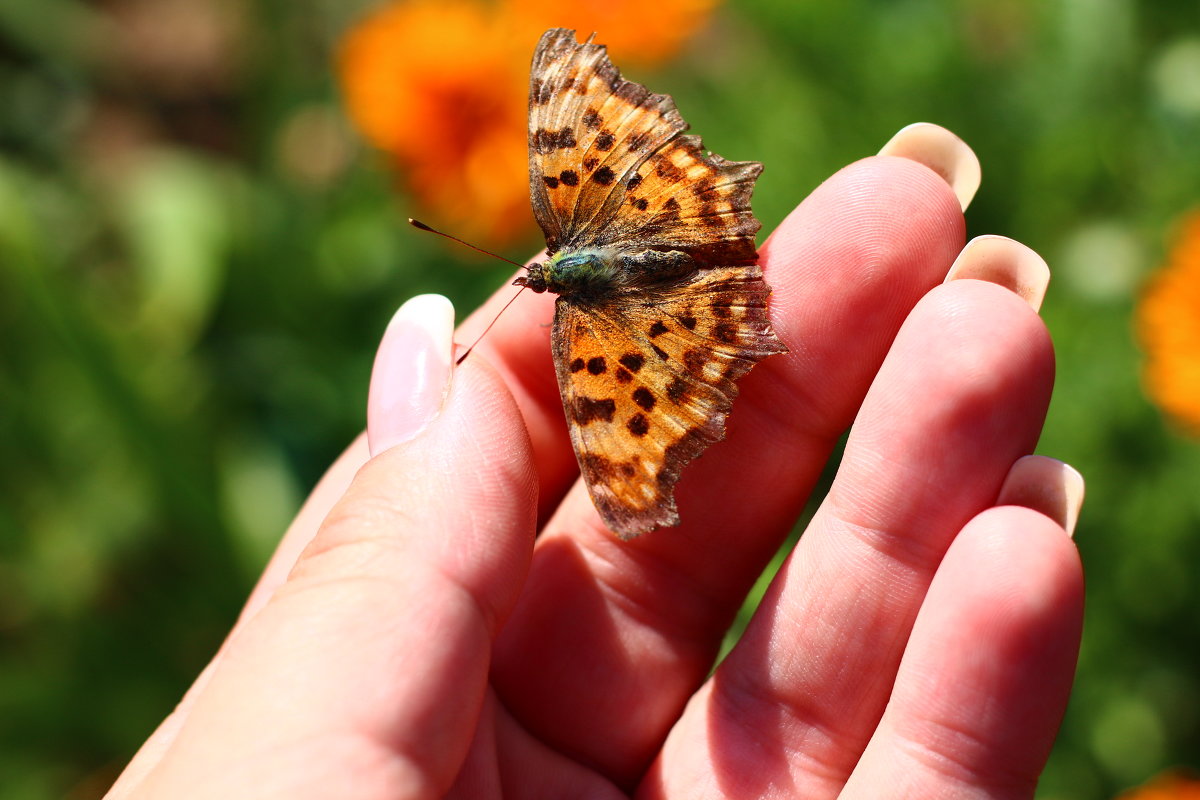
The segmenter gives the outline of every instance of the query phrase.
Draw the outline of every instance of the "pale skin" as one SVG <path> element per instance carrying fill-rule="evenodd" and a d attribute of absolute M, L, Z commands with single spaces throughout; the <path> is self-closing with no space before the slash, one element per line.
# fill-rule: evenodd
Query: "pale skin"
<path fill-rule="evenodd" d="M 110 793 L 110 798 L 621 798 L 1030 798 L 1061 719 L 1074 672 L 1082 619 L 1082 571 L 1075 547 L 1053 509 L 1005 504 L 1000 488 L 1019 458 L 1034 450 L 1051 392 L 1054 368 L 1050 337 L 1035 310 L 999 278 L 942 282 L 966 240 L 959 200 L 941 177 L 914 159 L 875 157 L 845 168 L 806 199 L 761 248 L 774 326 L 793 352 L 765 360 L 743 379 L 726 437 L 685 472 L 677 493 L 683 524 L 622 543 L 603 530 L 578 476 L 547 351 L 553 296 L 524 293 L 453 376 L 436 417 L 415 436 L 370 456 L 365 438 L 351 445 L 313 492 L 278 548 L 227 641 L 175 711 L 150 738 Z M 791 529 L 841 432 L 854 424 L 834 485 L 731 656 L 710 676 L 714 655 L 743 597 Z M 466 342 L 511 294 L 506 288 L 462 326 Z"/>

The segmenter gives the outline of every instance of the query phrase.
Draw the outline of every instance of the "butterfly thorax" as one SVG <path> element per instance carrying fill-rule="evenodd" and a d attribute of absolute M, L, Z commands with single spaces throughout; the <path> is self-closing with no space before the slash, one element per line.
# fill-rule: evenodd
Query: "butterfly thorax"
<path fill-rule="evenodd" d="M 688 254 L 678 251 L 662 251 L 648 250 L 632 253 L 611 249 L 591 249 L 572 252 L 562 251 L 555 253 L 548 261 L 529 266 L 527 275 L 517 278 L 514 283 L 539 293 L 549 291 L 568 299 L 597 298 L 616 290 L 650 285 L 672 280 L 689 273 L 695 268 L 695 262 Z"/>
<path fill-rule="evenodd" d="M 547 262 L 530 265 L 528 275 L 517 279 L 516 283 L 539 293 L 547 291 L 566 296 L 595 294 L 616 285 L 620 271 L 612 253 L 598 250 L 586 250 L 577 252 L 557 252 Z"/>

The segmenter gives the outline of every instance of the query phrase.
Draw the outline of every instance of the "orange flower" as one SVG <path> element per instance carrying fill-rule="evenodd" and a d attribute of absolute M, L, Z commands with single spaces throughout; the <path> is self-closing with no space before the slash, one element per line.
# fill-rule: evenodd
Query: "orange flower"
<path fill-rule="evenodd" d="M 1200 781 L 1186 775 L 1169 773 L 1160 776 L 1143 786 L 1121 794 L 1116 800 L 1200 800 Z"/>
<path fill-rule="evenodd" d="M 588 0 L 564 3 L 559 0 L 512 0 L 509 4 L 514 17 L 521 21 L 522 32 L 535 38 L 550 27 L 563 27 L 576 30 L 580 39 L 585 39 L 594 31 L 597 35 L 597 42 L 608 45 L 617 65 L 629 63 L 656 65 L 672 57 L 686 41 L 706 23 L 718 0 Z"/>
<path fill-rule="evenodd" d="M 503 242 L 529 223 L 525 153 L 525 96 L 528 78 L 516 50 L 493 17 L 475 3 L 421 0 L 384 6 L 362 21 L 345 36 L 339 65 L 344 95 L 351 119 L 370 142 L 393 158 L 419 200 L 460 235 Z"/>
<path fill-rule="evenodd" d="M 1200 210 L 1186 218 L 1180 235 L 1168 255 L 1167 262 L 1146 290 L 1137 309 L 1137 328 L 1147 357 L 1143 377 L 1147 393 L 1159 406 L 1194 432 L 1200 433 Z"/>
<path fill-rule="evenodd" d="M 389 3 L 366 17 L 344 36 L 339 62 L 341 83 L 350 118 L 371 144 L 389 155 L 417 201 L 454 233 L 486 244 L 501 244 L 533 229 L 528 200 L 526 125 L 529 62 L 538 37 L 548 26 L 574 26 L 585 36 L 597 30 L 599 42 L 613 45 L 619 59 L 654 63 L 674 53 L 687 36 L 703 23 L 716 0 L 658 0 L 645 6 L 626 0 L 561 5 L 541 0 L 518 0 L 486 6 L 471 0 L 410 0 Z"/>

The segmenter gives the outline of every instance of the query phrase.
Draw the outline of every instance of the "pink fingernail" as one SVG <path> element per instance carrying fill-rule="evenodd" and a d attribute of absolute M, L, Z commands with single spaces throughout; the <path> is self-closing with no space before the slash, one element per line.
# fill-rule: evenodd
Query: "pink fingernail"
<path fill-rule="evenodd" d="M 1085 491 L 1084 479 L 1080 473 L 1068 464 L 1051 458 L 1035 455 L 1030 455 L 1018 459 L 1011 468 L 998 496 L 997 505 L 1019 505 L 1038 511 L 1055 520 L 1065 529 L 1068 535 L 1073 535 L 1083 502 Z"/>
<path fill-rule="evenodd" d="M 372 456 L 415 437 L 429 425 L 439 412 L 448 388 L 452 367 L 454 308 L 446 296 L 427 294 L 411 298 L 399 308 L 387 327 L 376 355 L 370 382 L 367 415 L 367 435 Z"/>
<path fill-rule="evenodd" d="M 1012 239 L 995 235 L 985 235 L 974 238 L 966 244 L 949 270 L 945 281 L 968 278 L 993 282 L 1010 290 L 1027 302 L 1035 311 L 1039 310 L 1050 280 L 1050 271 L 1045 261 L 1032 249 Z"/>
<path fill-rule="evenodd" d="M 922 163 L 941 176 L 950 186 L 959 200 L 961 208 L 965 211 L 980 186 L 981 178 L 980 164 L 978 158 L 969 146 L 955 134 L 941 126 L 920 122 L 911 124 L 900 130 L 881 150 L 879 154 L 903 157 Z"/>

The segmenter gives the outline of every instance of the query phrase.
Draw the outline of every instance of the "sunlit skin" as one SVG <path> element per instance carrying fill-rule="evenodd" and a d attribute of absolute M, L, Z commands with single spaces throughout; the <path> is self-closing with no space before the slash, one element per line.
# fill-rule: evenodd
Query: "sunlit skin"
<path fill-rule="evenodd" d="M 320 483 L 289 530 L 221 651 L 123 774 L 110 798 L 225 798 L 239 796 L 365 800 L 448 797 L 727 798 L 1030 798 L 1055 736 L 1070 688 L 1081 630 L 1083 582 L 1077 551 L 1053 517 L 996 499 L 1005 475 L 1037 441 L 1054 380 L 1049 334 L 1033 309 L 1004 286 L 979 280 L 942 281 L 965 241 L 959 202 L 933 169 L 888 156 L 856 162 L 824 183 L 781 224 L 762 249 L 774 323 L 798 356 L 768 359 L 746 379 L 727 438 L 695 463 L 678 487 L 682 524 L 621 543 L 604 529 L 579 478 L 547 349 L 551 296 L 525 292 L 450 380 L 438 415 L 417 437 L 370 457 L 363 439 L 351 446 Z M 843 431 L 854 422 L 834 484 L 733 653 L 711 673 L 717 650 L 744 597 L 794 525 Z M 471 341 L 512 293 L 505 289 L 461 325 L 458 341 Z M 403 420 L 371 417 L 374 436 Z M 376 373 L 372 392 L 406 375 Z"/>

